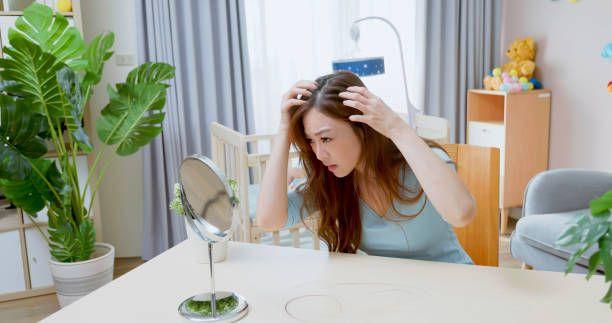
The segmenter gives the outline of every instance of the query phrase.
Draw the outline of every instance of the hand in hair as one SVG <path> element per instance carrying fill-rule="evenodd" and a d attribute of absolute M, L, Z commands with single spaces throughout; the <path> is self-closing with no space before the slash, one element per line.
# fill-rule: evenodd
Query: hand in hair
<path fill-rule="evenodd" d="M 282 96 L 281 105 L 281 127 L 288 127 L 290 119 L 290 112 L 291 108 L 295 106 L 299 106 L 305 103 L 306 101 L 300 99 L 303 97 L 308 97 L 312 95 L 312 91 L 316 90 L 318 85 L 314 81 L 302 80 L 297 82 Z"/>
<path fill-rule="evenodd" d="M 401 117 L 392 110 L 378 97 L 372 93 L 365 87 L 353 86 L 347 88 L 345 92 L 339 93 L 339 96 L 344 99 L 343 104 L 349 107 L 355 108 L 362 112 L 362 115 L 354 114 L 349 117 L 350 121 L 364 123 L 390 139 L 393 133 L 398 131 L 402 128 L 409 125 L 403 121 Z"/>

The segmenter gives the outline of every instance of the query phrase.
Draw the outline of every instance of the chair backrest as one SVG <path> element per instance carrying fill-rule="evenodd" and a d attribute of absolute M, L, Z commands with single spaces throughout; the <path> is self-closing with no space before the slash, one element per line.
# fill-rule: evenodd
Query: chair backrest
<path fill-rule="evenodd" d="M 463 247 L 477 265 L 498 266 L 499 256 L 499 227 L 500 223 L 499 212 L 499 163 L 500 153 L 498 148 L 474 146 L 463 144 L 447 144 L 442 146 L 456 163 L 457 173 L 476 201 L 477 211 L 475 219 L 467 226 L 454 229 L 457 237 Z"/>
<path fill-rule="evenodd" d="M 420 114 L 416 114 L 416 131 L 419 136 L 436 142 L 439 144 L 446 144 L 450 143 L 450 124 L 448 120 L 444 118 L 428 115 Z M 406 120 L 408 119 L 408 114 L 404 113 L 397 113 Z"/>
<path fill-rule="evenodd" d="M 246 135 L 214 122 L 210 125 L 211 133 L 212 160 L 225 174 L 227 178 L 236 180 L 237 184 L 240 203 L 237 209 L 241 220 L 240 231 L 237 238 L 241 241 L 250 242 L 260 242 L 261 236 L 267 232 L 257 228 L 251 220 L 249 205 L 253 204 L 249 196 L 249 186 L 253 184 L 259 184 L 265 172 L 270 156 L 269 152 L 274 144 L 275 135 L 271 134 L 267 135 Z M 300 246 L 300 229 L 306 228 L 300 223 L 295 226 L 287 229 L 291 236 L 292 244 L 295 248 Z M 272 237 L 272 244 L 280 245 L 281 233 L 276 231 L 270 233 Z M 290 151 L 290 164 L 298 164 L 299 157 L 297 151 Z M 316 228 L 316 216 L 306 221 L 310 229 Z M 313 238 L 314 249 L 319 249 L 318 237 L 315 232 L 316 239 Z M 259 153 L 260 149 L 265 149 L 266 153 Z"/>

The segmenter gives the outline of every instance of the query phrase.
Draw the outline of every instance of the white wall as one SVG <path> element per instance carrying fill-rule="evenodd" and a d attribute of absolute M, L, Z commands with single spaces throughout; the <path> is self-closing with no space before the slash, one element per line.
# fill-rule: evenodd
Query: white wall
<path fill-rule="evenodd" d="M 106 172 L 105 179 L 98 193 L 102 218 L 103 240 L 115 246 L 117 257 L 129 257 L 140 256 L 141 252 L 143 197 L 142 156 L 140 152 L 131 156 L 125 157 L 115 157 Z M 115 44 L 113 49 L 116 54 L 137 54 L 137 38 L 134 0 L 81 0 L 84 35 L 87 42 L 97 35 L 106 31 L 113 31 L 115 35 Z M 114 56 L 107 63 L 104 69 L 104 77 L 96 88 L 90 103 L 93 120 L 97 118 L 108 101 L 108 96 L 106 92 L 106 85 L 121 82 L 135 66 L 117 66 Z M 103 147 L 95 133 L 92 137 L 96 149 Z M 115 154 L 111 149 L 107 149 L 105 156 L 109 157 Z"/>
<path fill-rule="evenodd" d="M 612 94 L 606 91 L 607 84 L 612 78 L 612 60 L 602 58 L 600 54 L 605 44 L 612 42 L 612 0 L 582 0 L 575 4 L 565 0 L 558 1 L 540 0 L 504 0 L 502 43 L 504 52 L 515 38 L 520 37 L 532 36 L 537 42 L 536 74 L 545 87 L 552 90 L 550 153 L 550 168 L 559 168 L 570 167 L 612 171 Z M 502 62 L 508 61 L 505 54 Z"/>

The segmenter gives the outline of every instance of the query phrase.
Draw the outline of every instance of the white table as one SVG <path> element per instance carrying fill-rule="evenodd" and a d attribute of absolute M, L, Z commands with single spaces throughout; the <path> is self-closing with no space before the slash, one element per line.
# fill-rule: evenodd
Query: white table
<path fill-rule="evenodd" d="M 230 242 L 227 260 L 215 265 L 217 289 L 235 291 L 246 298 L 251 308 L 243 322 L 297 322 L 286 311 L 287 301 L 296 299 L 287 306 L 294 316 L 319 322 L 537 322 L 612 322 L 612 311 L 599 301 L 607 289 L 602 276 L 594 277 L 588 282 L 580 275 L 569 274 L 566 278 L 562 273 L 461 265 L 347 254 L 333 255 L 320 251 Z M 178 305 L 185 298 L 208 289 L 208 264 L 196 264 L 190 243 L 184 242 L 47 318 L 43 322 L 184 322 L 177 312 Z"/>

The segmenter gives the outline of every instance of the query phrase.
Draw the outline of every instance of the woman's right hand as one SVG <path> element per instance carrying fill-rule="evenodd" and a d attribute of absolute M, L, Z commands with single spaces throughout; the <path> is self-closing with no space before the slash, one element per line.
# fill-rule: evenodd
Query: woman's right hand
<path fill-rule="evenodd" d="M 300 106 L 306 102 L 305 100 L 298 99 L 298 95 L 301 95 L 301 97 L 308 97 L 312 95 L 312 91 L 316 90 L 318 86 L 315 82 L 306 80 L 301 80 L 294 84 L 292 88 L 283 95 L 281 103 L 281 128 L 287 128 L 289 124 L 290 118 L 290 111 L 292 107 L 296 106 Z"/>

